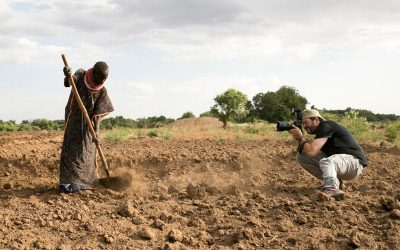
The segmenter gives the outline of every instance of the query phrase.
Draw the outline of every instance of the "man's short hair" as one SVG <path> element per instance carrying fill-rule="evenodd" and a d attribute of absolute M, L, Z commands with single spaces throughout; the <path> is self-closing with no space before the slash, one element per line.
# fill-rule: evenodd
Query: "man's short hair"
<path fill-rule="evenodd" d="M 320 114 L 319 111 L 318 111 L 314 109 L 306 109 L 301 112 L 301 115 L 302 119 L 315 117 L 319 117 L 320 119 L 325 120 Z"/>
<path fill-rule="evenodd" d="M 94 70 L 98 72 L 108 72 L 108 66 L 105 62 L 101 61 L 98 61 L 98 63 L 97 61 L 93 67 Z"/>
<path fill-rule="evenodd" d="M 107 78 L 108 77 L 108 73 L 109 69 L 107 64 L 105 62 L 101 61 L 98 62 L 97 61 L 93 67 L 92 73 L 96 76 L 98 80 L 103 80 Z M 96 84 L 98 84 L 97 82 Z"/>

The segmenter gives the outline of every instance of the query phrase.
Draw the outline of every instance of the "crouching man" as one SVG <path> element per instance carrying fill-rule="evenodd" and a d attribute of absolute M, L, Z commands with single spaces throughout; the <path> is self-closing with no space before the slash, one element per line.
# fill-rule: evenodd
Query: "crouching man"
<path fill-rule="evenodd" d="M 333 121 L 327 121 L 323 119 L 317 110 L 310 109 L 302 111 L 301 115 L 303 127 L 308 133 L 316 136 L 312 141 L 308 141 L 304 138 L 301 130 L 295 126 L 289 132 L 298 142 L 298 148 L 297 159 L 304 169 L 317 178 L 323 181 L 322 193 L 337 200 L 344 200 L 343 184 L 343 180 L 351 180 L 362 174 L 363 168 L 367 166 L 368 162 L 365 154 L 361 147 L 347 129 Z"/>

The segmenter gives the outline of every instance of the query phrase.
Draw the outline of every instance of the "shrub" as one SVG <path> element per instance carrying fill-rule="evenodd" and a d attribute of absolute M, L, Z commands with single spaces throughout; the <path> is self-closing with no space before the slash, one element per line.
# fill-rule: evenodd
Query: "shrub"
<path fill-rule="evenodd" d="M 269 126 L 267 124 L 263 123 L 253 123 L 249 126 L 247 126 L 244 128 L 244 132 L 249 134 L 264 135 L 270 130 Z"/>
<path fill-rule="evenodd" d="M 112 142 L 124 141 L 130 139 L 133 135 L 132 130 L 127 128 L 116 128 L 106 132 L 105 136 L 105 140 Z"/>
<path fill-rule="evenodd" d="M 339 124 L 340 123 L 345 127 L 356 137 L 364 137 L 369 135 L 365 135 L 370 131 L 370 125 L 367 121 L 365 117 L 360 117 L 357 111 L 353 110 L 351 110 L 347 112 L 346 111 L 344 116 L 339 120 Z"/>
<path fill-rule="evenodd" d="M 18 129 L 18 131 L 39 131 L 41 130 L 40 127 L 36 126 L 33 126 L 30 124 L 21 123 Z"/>
<path fill-rule="evenodd" d="M 194 117 L 196 116 L 191 112 L 186 112 L 183 114 L 182 115 L 180 118 L 177 119 L 195 118 Z"/>
<path fill-rule="evenodd" d="M 385 126 L 385 130 L 384 135 L 387 141 L 391 142 L 395 142 L 395 141 L 398 137 L 399 132 L 400 128 L 400 123 L 398 122 L 392 122 L 394 123 L 389 123 Z"/>
<path fill-rule="evenodd" d="M 164 139 L 166 139 L 166 140 L 171 138 L 171 133 L 166 130 L 162 129 L 152 129 L 148 131 L 147 135 L 150 137 L 156 137 Z"/>
<path fill-rule="evenodd" d="M 19 125 L 14 122 L 16 121 L 9 121 L 5 122 L 1 121 L 0 124 L 0 131 L 18 131 L 19 127 Z"/>

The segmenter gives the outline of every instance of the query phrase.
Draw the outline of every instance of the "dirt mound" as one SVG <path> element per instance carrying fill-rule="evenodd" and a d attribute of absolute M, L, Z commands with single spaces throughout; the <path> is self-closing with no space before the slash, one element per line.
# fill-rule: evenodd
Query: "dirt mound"
<path fill-rule="evenodd" d="M 210 117 L 199 117 L 197 118 L 189 118 L 176 120 L 176 121 L 170 124 L 168 124 L 168 127 L 174 128 L 181 127 L 217 127 L 219 128 L 223 126 L 223 123 L 216 118 Z"/>
<path fill-rule="evenodd" d="M 193 138 L 162 140 L 155 138 L 140 138 L 122 142 L 102 143 L 113 177 L 127 171 L 131 187 L 121 192 L 103 188 L 70 194 L 61 193 L 56 189 L 62 133 L 0 133 L 0 216 L 2 223 L 0 230 L 0 249 L 354 249 L 400 249 L 400 151 L 388 148 L 363 145 L 368 155 L 369 165 L 360 177 L 346 184 L 346 200 L 340 201 L 320 198 L 320 182 L 304 171 L 295 160 L 295 145 L 274 138 L 253 141 L 198 139 Z"/>

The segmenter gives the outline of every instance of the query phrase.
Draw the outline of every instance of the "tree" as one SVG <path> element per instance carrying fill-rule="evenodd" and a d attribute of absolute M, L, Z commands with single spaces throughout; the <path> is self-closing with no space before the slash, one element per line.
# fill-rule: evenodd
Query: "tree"
<path fill-rule="evenodd" d="M 246 109 L 246 105 L 248 101 L 247 96 L 241 92 L 231 88 L 222 94 L 213 99 L 217 103 L 211 107 L 211 112 L 215 114 L 223 124 L 224 128 L 227 128 L 227 122 L 236 119 L 240 119 L 248 114 L 248 110 Z"/>
<path fill-rule="evenodd" d="M 259 118 L 270 122 L 274 122 L 280 120 L 293 120 L 293 109 L 305 109 L 306 104 L 308 103 L 307 99 L 299 94 L 297 90 L 292 87 L 284 86 L 275 92 L 260 93 L 253 97 L 253 108 L 252 112 Z"/>
<path fill-rule="evenodd" d="M 125 118 L 122 116 L 117 116 L 114 118 L 112 117 L 104 119 L 101 123 L 100 126 L 101 129 L 105 129 L 122 128 L 135 128 L 137 124 L 136 123 L 135 121 L 129 118 Z"/>
<path fill-rule="evenodd" d="M 305 107 L 308 102 L 306 98 L 300 95 L 299 93 L 295 88 L 287 86 L 282 86 L 276 93 L 278 96 L 280 103 L 287 107 L 289 110 L 298 109 L 305 109 Z"/>
<path fill-rule="evenodd" d="M 177 119 L 195 118 L 194 117 L 196 116 L 191 112 L 186 112 L 183 114 L 182 115 L 180 118 Z"/>
<path fill-rule="evenodd" d="M 210 111 L 207 111 L 202 113 L 198 116 L 201 117 L 213 117 L 217 118 L 215 114 L 214 113 Z"/>

